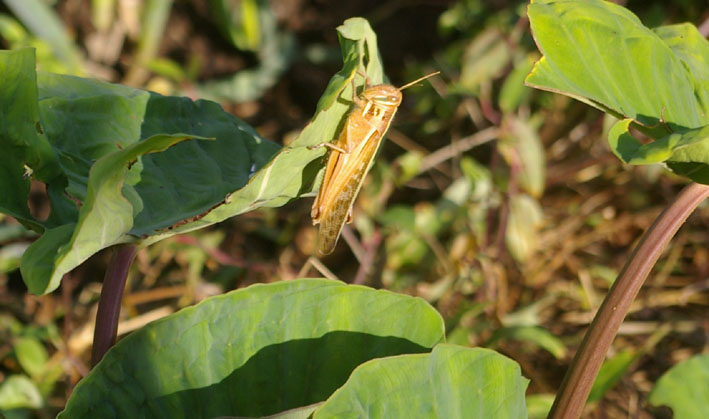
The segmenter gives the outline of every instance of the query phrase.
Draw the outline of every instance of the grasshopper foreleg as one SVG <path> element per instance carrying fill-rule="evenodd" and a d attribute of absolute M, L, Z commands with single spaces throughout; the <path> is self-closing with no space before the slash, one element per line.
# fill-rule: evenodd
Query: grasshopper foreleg
<path fill-rule="evenodd" d="M 337 151 L 343 154 L 348 154 L 350 153 L 346 150 L 332 143 L 328 142 L 323 142 L 325 143 L 320 143 L 315 145 L 309 146 L 306 147 L 310 150 L 313 150 L 324 147 L 333 150 Z"/>

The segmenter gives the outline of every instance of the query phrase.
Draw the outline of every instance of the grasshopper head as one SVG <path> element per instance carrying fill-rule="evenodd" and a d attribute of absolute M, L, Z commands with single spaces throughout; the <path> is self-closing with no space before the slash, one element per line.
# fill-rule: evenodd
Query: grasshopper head
<path fill-rule="evenodd" d="M 397 107 L 401 104 L 402 96 L 400 90 L 393 86 L 389 85 L 378 85 L 367 88 L 360 96 L 366 101 L 371 101 L 378 105 L 386 107 Z"/>

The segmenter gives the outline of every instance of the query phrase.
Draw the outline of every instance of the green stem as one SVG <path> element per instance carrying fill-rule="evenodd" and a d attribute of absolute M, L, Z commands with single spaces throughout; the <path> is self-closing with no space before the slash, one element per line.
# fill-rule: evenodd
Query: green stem
<path fill-rule="evenodd" d="M 98 308 L 94 333 L 91 365 L 95 366 L 116 341 L 119 316 L 122 296 L 128 272 L 138 248 L 134 245 L 120 245 L 113 249 L 113 254 L 109 263 L 103 283 Z"/>
<path fill-rule="evenodd" d="M 701 202 L 709 196 L 709 186 L 690 182 L 677 197 L 658 217 L 653 224 L 646 232 L 626 263 L 598 311 L 576 354 L 560 388 L 549 415 L 550 419 L 567 419 L 580 417 L 585 404 L 601 365 L 614 338 L 632 303 L 652 268 L 669 242 L 688 217 Z"/>

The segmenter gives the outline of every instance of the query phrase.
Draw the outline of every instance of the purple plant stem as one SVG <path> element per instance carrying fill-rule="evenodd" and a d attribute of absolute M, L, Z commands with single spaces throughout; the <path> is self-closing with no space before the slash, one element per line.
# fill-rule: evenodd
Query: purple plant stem
<path fill-rule="evenodd" d="M 96 365 L 116 340 L 118 323 L 123 292 L 129 269 L 135 257 L 137 250 L 136 245 L 119 245 L 115 247 L 104 278 L 98 308 L 92 348 L 92 367 Z"/>
<path fill-rule="evenodd" d="M 576 354 L 566 375 L 549 414 L 550 419 L 567 419 L 580 417 L 593 384 L 609 348 L 632 303 L 652 268 L 674 235 L 698 205 L 709 196 L 709 185 L 689 183 L 676 198 L 657 218 L 646 232 L 626 263 L 598 311 Z"/>

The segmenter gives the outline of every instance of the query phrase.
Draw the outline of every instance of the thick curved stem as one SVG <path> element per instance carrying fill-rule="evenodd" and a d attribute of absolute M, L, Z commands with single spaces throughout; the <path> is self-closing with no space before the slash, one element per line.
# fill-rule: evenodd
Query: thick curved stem
<path fill-rule="evenodd" d="M 549 415 L 553 419 L 579 418 L 599 370 L 609 348 L 622 322 L 650 271 L 669 242 L 691 213 L 709 194 L 709 186 L 695 183 L 691 183 L 682 190 L 675 200 L 659 216 L 646 232 L 626 263 L 598 311 L 576 354 L 560 388 Z"/>
<path fill-rule="evenodd" d="M 103 283 L 98 308 L 94 333 L 91 364 L 95 366 L 109 349 L 116 341 L 121 302 L 123 292 L 129 269 L 135 257 L 137 250 L 136 245 L 119 245 L 113 250 L 113 254 L 109 263 Z"/>

